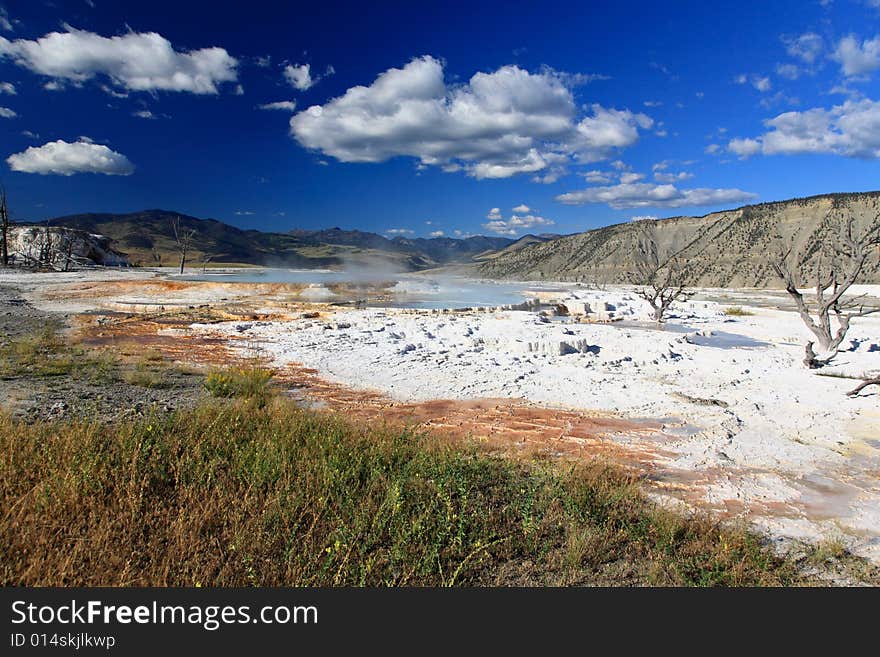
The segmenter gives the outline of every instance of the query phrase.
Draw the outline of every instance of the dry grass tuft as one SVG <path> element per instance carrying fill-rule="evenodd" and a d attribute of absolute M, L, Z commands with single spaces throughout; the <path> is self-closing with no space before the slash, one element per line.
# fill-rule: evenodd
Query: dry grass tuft
<path fill-rule="evenodd" d="M 264 401 L 272 394 L 270 383 L 274 372 L 264 367 L 258 362 L 250 362 L 243 365 L 226 368 L 215 368 L 209 371 L 204 382 L 205 387 L 213 397 L 224 398 L 233 398 L 256 399 Z"/>

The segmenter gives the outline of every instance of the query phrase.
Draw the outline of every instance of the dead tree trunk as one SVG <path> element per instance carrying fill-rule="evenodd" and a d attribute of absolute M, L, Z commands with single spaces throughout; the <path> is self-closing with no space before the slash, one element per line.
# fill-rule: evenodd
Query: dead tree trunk
<path fill-rule="evenodd" d="M 9 265 L 8 243 L 9 225 L 7 202 L 5 189 L 0 189 L 0 239 L 2 239 L 2 245 L 0 245 L 0 261 L 5 268 Z"/>
<path fill-rule="evenodd" d="M 185 267 L 187 254 L 189 250 L 192 239 L 196 233 L 195 229 L 188 230 L 182 227 L 180 217 L 178 216 L 171 220 L 173 234 L 180 253 L 180 259 L 179 274 L 183 276 Z"/>
<path fill-rule="evenodd" d="M 62 242 L 63 248 L 61 254 L 64 260 L 63 267 L 63 271 L 65 272 L 69 271 L 70 265 L 74 260 L 73 258 L 74 244 L 73 236 L 69 231 L 65 236 L 66 240 Z"/>
<path fill-rule="evenodd" d="M 39 254 L 39 265 L 43 267 L 47 267 L 51 268 L 53 264 L 55 256 L 54 241 L 49 222 L 49 220 L 47 220 L 43 229 L 43 237 L 40 243 Z"/>
<path fill-rule="evenodd" d="M 880 308 L 866 308 L 861 302 L 865 295 L 844 300 L 844 294 L 857 281 L 870 257 L 872 248 L 880 243 L 880 214 L 862 236 L 855 235 L 852 218 L 848 219 L 845 227 L 833 243 L 822 245 L 825 251 L 830 253 L 830 266 L 826 275 L 820 263 L 817 269 L 815 288 L 815 313 L 811 312 L 804 295 L 800 292 L 796 273 L 789 265 L 791 249 L 779 253 L 770 260 L 771 267 L 784 282 L 786 291 L 794 302 L 798 313 L 807 328 L 817 338 L 805 345 L 805 365 L 812 369 L 824 366 L 834 358 L 849 329 L 853 318 L 861 317 L 880 311 Z M 818 343 L 823 357 L 816 354 L 812 346 Z M 832 317 L 837 322 L 836 330 L 832 325 Z"/>

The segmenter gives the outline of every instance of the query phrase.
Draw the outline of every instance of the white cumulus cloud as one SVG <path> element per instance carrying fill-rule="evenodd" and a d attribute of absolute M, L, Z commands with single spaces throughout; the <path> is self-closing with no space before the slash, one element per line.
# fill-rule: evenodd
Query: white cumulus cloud
<path fill-rule="evenodd" d="M 519 214 L 528 214 L 531 210 L 526 204 L 521 204 L 511 209 L 513 212 Z"/>
<path fill-rule="evenodd" d="M 497 234 L 512 236 L 522 233 L 532 228 L 542 226 L 552 226 L 555 222 L 540 216 L 528 215 L 523 216 L 515 215 L 508 220 L 498 219 L 492 220 L 482 225 L 484 229 Z"/>
<path fill-rule="evenodd" d="M 772 84 L 769 78 L 765 76 L 757 76 L 752 79 L 752 84 L 757 91 L 765 92 L 771 89 Z"/>
<path fill-rule="evenodd" d="M 644 178 L 644 174 L 640 173 L 632 172 L 626 171 L 628 172 L 622 172 L 619 177 L 621 183 L 627 184 L 636 182 Z"/>
<path fill-rule="evenodd" d="M 615 149 L 624 148 L 633 144 L 638 140 L 638 129 L 650 129 L 654 123 L 651 118 L 641 113 L 634 113 L 628 110 L 607 109 L 598 104 L 592 104 L 593 116 L 584 117 L 577 125 L 576 136 L 572 143 L 574 153 L 577 159 L 583 162 L 590 162 L 605 159 Z"/>
<path fill-rule="evenodd" d="M 445 237 L 445 232 L 442 230 L 437 230 L 429 233 L 430 237 L 433 238 Z"/>
<path fill-rule="evenodd" d="M 428 55 L 381 73 L 371 85 L 351 87 L 341 96 L 297 113 L 290 122 L 292 136 L 303 146 L 346 162 L 381 162 L 399 156 L 415 157 L 422 166 L 439 166 L 445 171 L 465 170 L 473 178 L 505 178 L 521 173 L 533 173 L 537 181 L 550 182 L 563 174 L 566 163 L 589 162 L 604 159 L 617 150 L 636 143 L 640 129 L 650 128 L 654 122 L 644 114 L 592 105 L 587 116 L 578 119 L 578 109 L 565 76 L 547 68 L 535 74 L 510 64 L 490 73 L 478 72 L 463 84 L 446 84 L 442 62 Z"/>
<path fill-rule="evenodd" d="M 850 100 L 829 109 L 815 108 L 800 112 L 786 112 L 764 122 L 769 131 L 754 138 L 737 138 L 729 142 L 728 149 L 741 157 L 746 157 L 760 153 L 767 155 L 780 154 L 787 155 L 811 153 L 816 154 L 832 154 L 850 157 L 873 159 L 880 158 L 880 102 L 866 99 L 856 101 Z"/>
<path fill-rule="evenodd" d="M 729 142 L 727 147 L 729 151 L 734 153 L 742 158 L 746 158 L 757 153 L 761 150 L 761 143 L 757 140 L 749 138 L 734 138 Z"/>
<path fill-rule="evenodd" d="M 107 76 L 115 85 L 133 91 L 175 91 L 199 94 L 217 94 L 220 83 L 237 81 L 237 61 L 224 48 L 214 47 L 190 51 L 176 51 L 169 41 L 156 32 L 143 33 L 129 32 L 121 36 L 105 37 L 86 31 L 67 27 L 67 31 L 50 33 L 36 40 L 17 39 L 12 41 L 0 36 L 0 60 L 8 59 L 25 68 L 58 81 L 81 83 L 100 75 Z"/>
<path fill-rule="evenodd" d="M 606 184 L 613 181 L 613 175 L 612 173 L 599 170 L 590 170 L 583 174 L 587 182 L 592 183 Z"/>
<path fill-rule="evenodd" d="M 685 180 L 692 178 L 694 174 L 685 171 L 675 172 L 670 172 L 659 170 L 654 172 L 653 176 L 656 181 L 662 183 L 672 183 Z"/>
<path fill-rule="evenodd" d="M 768 76 L 753 75 L 749 76 L 745 74 L 740 74 L 734 77 L 734 83 L 742 85 L 749 83 L 757 90 L 761 92 L 769 91 L 772 87 L 772 83 Z"/>
<path fill-rule="evenodd" d="M 0 7 L 0 30 L 9 31 L 13 31 L 13 25 L 5 8 Z"/>
<path fill-rule="evenodd" d="M 17 92 L 15 87 L 12 83 L 4 82 L 0 82 L 0 94 L 16 95 Z"/>
<path fill-rule="evenodd" d="M 880 36 L 870 40 L 865 40 L 860 43 L 855 36 L 851 35 L 840 40 L 832 56 L 834 60 L 840 63 L 843 74 L 848 77 L 861 76 L 872 72 L 880 67 Z"/>
<path fill-rule="evenodd" d="M 5 118 L 9 119 L 17 117 L 17 113 L 13 110 L 9 108 L 0 106 L 0 118 Z"/>
<path fill-rule="evenodd" d="M 47 143 L 39 147 L 30 147 L 24 151 L 9 156 L 6 161 L 13 171 L 42 174 L 54 174 L 68 176 L 78 173 L 98 173 L 108 175 L 130 175 L 134 170 L 134 165 L 123 155 L 110 149 L 104 145 L 96 144 L 85 138 L 80 138 L 77 142 L 69 143 L 62 140 Z"/>
<path fill-rule="evenodd" d="M 734 203 L 748 201 L 757 198 L 755 194 L 736 189 L 716 189 L 708 188 L 680 189 L 671 184 L 631 183 L 621 183 L 617 185 L 594 187 L 557 196 L 555 200 L 570 205 L 604 203 L 615 209 L 623 209 L 649 207 L 658 207 L 673 208 L 689 206 L 710 206 L 725 203 Z"/>
<path fill-rule="evenodd" d="M 783 37 L 782 40 L 785 45 L 788 54 L 808 64 L 814 63 L 819 57 L 824 47 L 823 41 L 821 36 L 812 32 L 808 32 L 796 37 Z"/>
<path fill-rule="evenodd" d="M 258 107 L 263 110 L 277 110 L 293 112 L 296 108 L 296 101 L 277 101 L 260 105 Z"/>
<path fill-rule="evenodd" d="M 306 63 L 301 65 L 287 65 L 283 70 L 284 77 L 291 86 L 300 91 L 304 91 L 309 89 L 314 86 L 324 78 L 335 73 L 333 66 L 328 66 L 323 75 L 313 75 L 310 64 Z"/>
<path fill-rule="evenodd" d="M 802 71 L 797 65 L 788 63 L 784 64 L 780 63 L 776 65 L 776 73 L 781 77 L 791 80 L 795 80 L 799 78 Z"/>
<path fill-rule="evenodd" d="M 291 86 L 299 90 L 306 90 L 314 85 L 311 75 L 309 63 L 301 65 L 287 65 L 284 70 L 284 76 Z"/>

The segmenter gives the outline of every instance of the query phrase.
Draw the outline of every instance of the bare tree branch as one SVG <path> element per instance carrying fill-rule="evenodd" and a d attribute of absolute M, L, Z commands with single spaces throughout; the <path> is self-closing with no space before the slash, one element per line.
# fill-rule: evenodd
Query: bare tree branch
<path fill-rule="evenodd" d="M 183 276 L 187 254 L 190 248 L 191 242 L 197 231 L 193 229 L 186 230 L 181 224 L 181 219 L 179 215 L 171 220 L 172 231 L 181 256 L 179 268 L 179 274 Z"/>
<path fill-rule="evenodd" d="M 646 227 L 641 226 L 638 248 L 644 257 L 644 261 L 639 262 L 627 276 L 630 282 L 640 287 L 634 292 L 650 304 L 655 322 L 662 322 L 671 305 L 677 301 L 687 301 L 694 293 L 686 290 L 690 277 L 689 271 L 674 257 L 661 260 L 656 241 L 648 232 Z"/>
<path fill-rule="evenodd" d="M 875 378 L 866 380 L 854 389 L 848 392 L 847 395 L 853 397 L 858 395 L 864 389 L 869 386 L 875 385 L 880 386 L 880 378 Z"/>

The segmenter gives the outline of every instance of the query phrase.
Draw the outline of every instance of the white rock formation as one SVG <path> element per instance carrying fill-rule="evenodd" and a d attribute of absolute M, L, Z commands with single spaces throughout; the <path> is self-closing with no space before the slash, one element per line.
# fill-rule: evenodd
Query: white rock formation
<path fill-rule="evenodd" d="M 60 227 L 48 227 L 40 225 L 12 225 L 9 230 L 9 244 L 8 249 L 10 257 L 16 264 L 41 264 L 62 269 L 78 265 L 129 266 L 127 255 L 112 249 L 110 239 L 104 236 L 92 234 L 78 230 Z"/>

